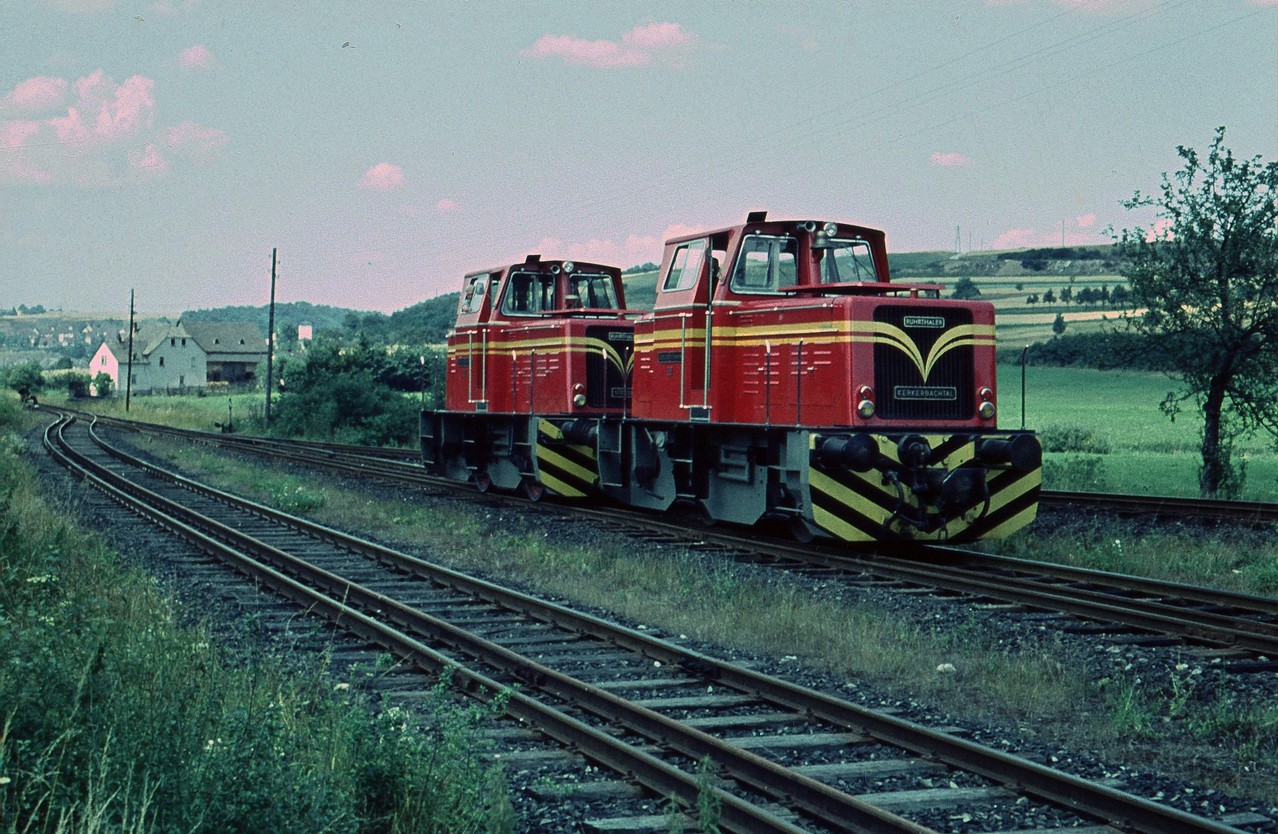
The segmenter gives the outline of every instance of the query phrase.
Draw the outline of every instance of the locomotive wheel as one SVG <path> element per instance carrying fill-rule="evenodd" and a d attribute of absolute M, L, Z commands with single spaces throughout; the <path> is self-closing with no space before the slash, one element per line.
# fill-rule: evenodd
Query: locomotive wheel
<path fill-rule="evenodd" d="M 528 500 L 535 503 L 541 501 L 544 497 L 546 493 L 546 487 L 542 484 L 531 479 L 524 478 L 520 484 L 520 493 Z"/>
<path fill-rule="evenodd" d="M 807 544 L 812 542 L 816 537 L 816 533 L 805 519 L 797 517 L 793 517 L 788 521 L 787 525 L 790 535 L 797 541 L 802 544 Z"/>
<path fill-rule="evenodd" d="M 485 472 L 477 472 L 474 477 L 474 481 L 477 489 L 480 493 L 485 493 L 489 492 L 492 486 L 492 481 L 490 476 Z"/>

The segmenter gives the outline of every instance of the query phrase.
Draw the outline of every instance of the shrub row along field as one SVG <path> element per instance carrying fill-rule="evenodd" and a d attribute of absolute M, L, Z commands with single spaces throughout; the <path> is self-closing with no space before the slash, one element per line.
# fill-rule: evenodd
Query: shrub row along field
<path fill-rule="evenodd" d="M 0 832 L 318 832 L 463 831 L 500 830 L 502 790 L 480 759 L 476 728 L 483 714 L 453 706 L 442 688 L 435 693 L 425 728 L 407 713 L 375 709 L 366 697 L 326 676 L 326 664 L 252 650 L 229 653 L 203 627 L 182 625 L 179 608 L 148 575 L 129 570 L 95 538 L 79 532 L 40 496 L 34 472 L 24 462 L 16 397 L 0 398 L 0 772 Z M 489 795 L 498 797 L 498 808 L 489 812 Z"/>

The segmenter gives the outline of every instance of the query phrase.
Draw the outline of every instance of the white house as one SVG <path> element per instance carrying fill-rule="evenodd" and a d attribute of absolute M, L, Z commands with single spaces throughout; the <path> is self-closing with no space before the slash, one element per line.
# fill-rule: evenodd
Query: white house
<path fill-rule="evenodd" d="M 242 383 L 254 380 L 257 366 L 267 358 L 267 344 L 258 327 L 250 323 L 179 322 L 149 322 L 136 326 L 134 331 L 131 391 L 135 393 L 203 388 L 212 382 Z M 128 367 L 128 332 L 122 332 L 113 340 L 104 341 L 90 361 L 90 376 L 105 372 L 112 378 L 114 392 L 122 392 L 124 388 L 122 371 Z"/>

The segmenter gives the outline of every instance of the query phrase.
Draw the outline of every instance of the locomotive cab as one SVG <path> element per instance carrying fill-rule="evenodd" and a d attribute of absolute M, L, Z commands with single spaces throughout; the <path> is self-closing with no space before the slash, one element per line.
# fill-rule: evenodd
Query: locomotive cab
<path fill-rule="evenodd" d="M 624 291 L 619 268 L 597 264 L 543 259 L 531 254 L 524 262 L 465 275 L 455 325 L 448 335 L 445 410 L 423 413 L 422 450 L 428 466 L 450 477 L 473 480 L 479 488 L 519 489 L 536 498 L 546 490 L 577 497 L 594 488 L 593 451 L 569 442 L 574 434 L 587 434 L 586 428 L 564 434 L 563 427 L 585 427 L 604 415 L 620 415 L 627 409 L 634 315 L 624 308 Z"/>

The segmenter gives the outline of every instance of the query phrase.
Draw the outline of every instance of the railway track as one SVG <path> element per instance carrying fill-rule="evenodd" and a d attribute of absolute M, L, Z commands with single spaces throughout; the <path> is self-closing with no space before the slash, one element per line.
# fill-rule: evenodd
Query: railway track
<path fill-rule="evenodd" d="M 1255 595 L 936 546 L 921 547 L 901 553 L 877 551 L 871 554 L 817 543 L 803 545 L 728 528 L 706 529 L 615 507 L 601 510 L 564 505 L 562 511 L 593 518 L 615 529 L 626 529 L 639 538 L 664 537 L 716 546 L 733 559 L 799 567 L 820 567 L 954 594 L 1078 618 L 1083 622 L 1061 626 L 1066 631 L 1124 634 L 1145 634 L 1150 642 L 1164 637 L 1237 653 L 1224 668 L 1233 672 L 1278 672 L 1278 600 Z M 365 478 L 372 477 L 455 492 L 456 484 L 425 475 L 411 450 L 394 450 L 194 432 L 113 420 L 110 424 L 124 429 L 161 433 L 309 466 L 317 466 Z"/>
<path fill-rule="evenodd" d="M 1082 492 L 1043 490 L 1039 493 L 1041 506 L 1052 509 L 1079 508 L 1116 515 L 1212 521 L 1227 521 L 1250 525 L 1265 526 L 1278 524 L 1278 503 Z M 307 449 L 308 453 L 329 453 L 335 460 L 343 458 L 412 462 L 421 460 L 418 451 L 413 449 L 369 447 L 311 441 L 287 441 L 273 438 L 195 431 L 114 418 L 98 417 L 102 423 L 129 430 L 168 434 L 189 440 L 245 449 L 274 450 L 275 454 L 286 457 L 298 449 Z M 94 415 L 77 411 L 85 418 Z"/>
<path fill-rule="evenodd" d="M 653 793 L 692 808 L 710 792 L 721 810 L 720 826 L 730 831 L 906 831 L 921 834 L 959 814 L 976 830 L 1003 830 L 1009 818 L 1039 831 L 1088 825 L 1133 832 L 1226 832 L 1264 820 L 1246 816 L 1222 820 L 1200 818 L 997 751 L 692 651 L 667 641 L 502 588 L 200 486 L 111 448 L 65 418 L 46 431 L 46 445 L 55 458 L 140 514 L 228 561 L 252 579 L 435 676 L 449 669 L 456 683 L 474 697 L 504 699 L 506 713 Z M 714 788 L 696 776 L 698 760 L 712 763 Z"/>

